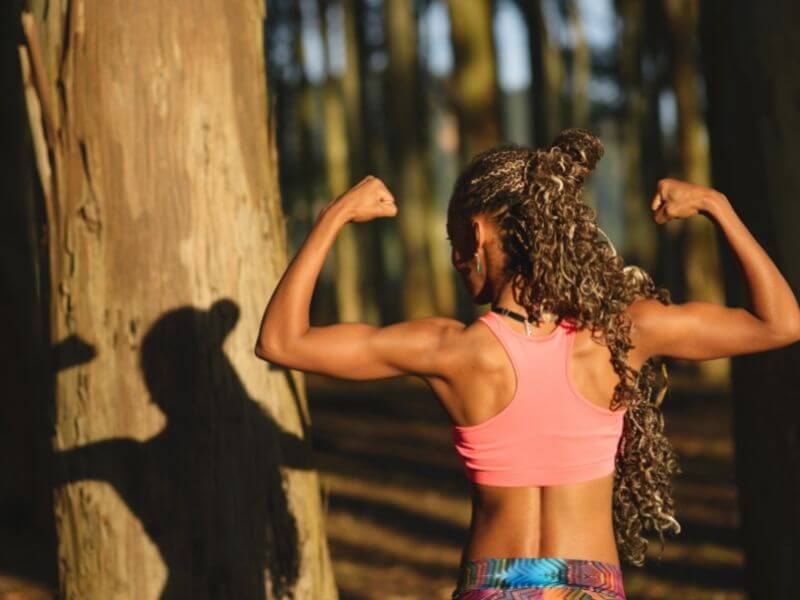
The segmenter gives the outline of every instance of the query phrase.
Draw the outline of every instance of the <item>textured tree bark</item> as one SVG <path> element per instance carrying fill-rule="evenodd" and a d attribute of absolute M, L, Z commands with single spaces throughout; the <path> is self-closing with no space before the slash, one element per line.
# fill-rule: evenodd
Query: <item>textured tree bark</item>
<path fill-rule="evenodd" d="M 738 0 L 727 2 L 707 2 L 702 5 L 701 30 L 709 104 L 708 114 L 714 184 L 729 197 L 738 213 L 796 291 L 800 288 L 800 237 L 796 234 L 800 219 L 800 168 L 800 141 L 796 133 L 800 128 L 800 83 L 796 67 L 800 58 L 800 37 L 796 36 L 800 13 L 797 3 L 754 3 Z M 800 343 L 778 350 L 733 358 L 734 426 L 737 477 L 748 586 L 752 598 L 778 598 L 796 595 L 796 573 L 800 572 L 800 554 L 797 543 L 800 531 Z M 746 305 L 747 298 L 737 263 L 726 245 L 722 246 L 729 304 Z"/>
<path fill-rule="evenodd" d="M 284 223 L 280 208 L 273 123 L 267 114 L 263 43 L 264 7 L 262 2 L 156 2 L 34 0 L 28 47 L 42 115 L 52 176 L 47 203 L 50 257 L 51 339 L 56 348 L 54 449 L 57 453 L 55 503 L 61 597 L 66 599 L 159 598 L 336 598 L 328 556 L 317 474 L 312 467 L 303 379 L 278 369 L 268 369 L 253 353 L 261 312 L 286 263 Z M 38 35 L 43 70 L 36 65 Z M 33 130 L 40 124 L 31 112 Z"/>

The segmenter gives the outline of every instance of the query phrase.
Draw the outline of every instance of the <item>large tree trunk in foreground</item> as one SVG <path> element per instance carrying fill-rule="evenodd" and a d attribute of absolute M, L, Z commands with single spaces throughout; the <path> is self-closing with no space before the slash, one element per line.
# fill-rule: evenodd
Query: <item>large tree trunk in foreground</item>
<path fill-rule="evenodd" d="M 326 549 L 317 474 L 311 469 L 307 411 L 302 378 L 267 366 L 253 355 L 262 310 L 285 264 L 285 235 L 279 201 L 273 126 L 267 117 L 263 45 L 264 6 L 258 1 L 138 2 L 34 0 L 34 21 L 28 29 L 29 53 L 23 52 L 23 65 L 32 57 L 37 91 L 27 90 L 47 206 L 50 255 L 51 340 L 54 346 L 55 389 L 56 512 L 61 596 L 66 599 L 235 598 L 332 598 L 336 596 Z M 37 119 L 35 95 L 45 113 Z M 36 31 L 43 60 L 37 61 Z"/>
<path fill-rule="evenodd" d="M 800 59 L 800 38 L 797 31 L 800 9 L 796 3 L 755 3 L 735 0 L 723 3 L 710 1 L 702 6 L 701 31 L 708 88 L 712 169 L 715 186 L 728 196 L 736 210 L 797 292 L 800 285 L 800 202 L 800 138 L 796 135 L 800 127 L 800 80 L 795 69 Z M 781 349 L 733 358 L 734 422 L 737 475 L 742 528 L 747 566 L 748 587 L 754 600 L 797 596 L 796 574 L 800 571 L 800 417 L 800 343 Z M 737 262 L 723 246 L 730 303 L 745 305 L 747 301 Z"/>

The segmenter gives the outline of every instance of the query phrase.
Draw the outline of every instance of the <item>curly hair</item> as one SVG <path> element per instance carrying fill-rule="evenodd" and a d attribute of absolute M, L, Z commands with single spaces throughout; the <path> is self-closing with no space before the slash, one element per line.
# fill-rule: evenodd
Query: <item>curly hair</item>
<path fill-rule="evenodd" d="M 562 131 L 547 149 L 533 149 L 515 144 L 500 145 L 477 154 L 456 179 L 448 211 L 459 219 L 482 213 L 488 215 L 497 224 L 506 258 L 503 280 L 510 280 L 516 301 L 526 309 L 530 318 L 539 324 L 543 311 L 572 322 L 580 329 L 589 328 L 593 339 L 609 347 L 613 368 L 619 376 L 610 408 L 627 407 L 616 456 L 613 517 L 616 542 L 622 558 L 633 564 L 642 566 L 648 544 L 645 530 L 658 532 L 663 553 L 665 532 L 680 533 L 672 490 L 672 474 L 681 472 L 676 455 L 664 433 L 664 419 L 660 407 L 668 387 L 665 364 L 660 363 L 664 381 L 659 393 L 653 356 L 637 371 L 627 364 L 632 322 L 626 308 L 638 298 L 655 298 L 665 305 L 672 302 L 667 288 L 657 288 L 650 276 L 640 266 L 626 266 L 603 231 L 598 227 L 595 211 L 580 198 L 584 181 L 605 152 L 600 140 L 587 129 L 570 128 Z"/>

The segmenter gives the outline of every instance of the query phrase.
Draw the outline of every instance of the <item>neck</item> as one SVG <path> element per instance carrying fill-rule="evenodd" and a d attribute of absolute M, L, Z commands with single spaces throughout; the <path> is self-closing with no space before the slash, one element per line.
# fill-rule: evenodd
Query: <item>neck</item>
<path fill-rule="evenodd" d="M 513 290 L 510 282 L 507 282 L 493 300 L 491 305 L 505 308 L 521 314 L 527 317 L 527 312 L 524 306 L 518 303 L 514 297 Z M 541 317 L 544 322 L 551 322 L 555 320 L 556 315 L 548 312 L 542 312 Z"/>

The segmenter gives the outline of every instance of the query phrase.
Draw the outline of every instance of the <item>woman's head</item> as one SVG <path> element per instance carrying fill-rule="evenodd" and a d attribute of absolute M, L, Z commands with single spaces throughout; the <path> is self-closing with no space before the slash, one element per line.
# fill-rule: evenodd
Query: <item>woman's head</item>
<path fill-rule="evenodd" d="M 643 564 L 647 541 L 642 532 L 647 529 L 657 531 L 663 542 L 663 532 L 681 530 L 674 516 L 671 475 L 678 471 L 676 456 L 663 432 L 664 423 L 659 404 L 664 394 L 653 394 L 657 387 L 653 360 L 647 360 L 637 372 L 627 364 L 627 353 L 632 347 L 630 336 L 631 322 L 626 308 L 638 298 L 656 298 L 666 305 L 671 300 L 667 289 L 658 287 L 642 268 L 626 265 L 597 224 L 595 211 L 581 200 L 582 185 L 603 154 L 603 147 L 597 137 L 585 129 L 568 129 L 561 132 L 550 147 L 536 150 L 515 145 L 502 145 L 477 154 L 456 180 L 448 211 L 448 230 L 452 246 L 452 259 L 476 304 L 495 302 L 506 285 L 511 285 L 516 302 L 525 308 L 531 318 L 538 321 L 543 312 L 573 321 L 579 329 L 589 328 L 593 338 L 609 348 L 611 363 L 620 379 L 610 406 L 611 410 L 626 406 L 623 433 L 617 455 L 614 496 L 614 524 L 621 556 L 635 564 Z"/>
<path fill-rule="evenodd" d="M 475 156 L 456 181 L 448 210 L 448 230 L 452 245 L 452 261 L 476 303 L 482 304 L 494 301 L 501 287 L 510 282 L 521 295 L 517 302 L 527 307 L 532 317 L 538 317 L 537 308 L 549 312 L 564 312 L 570 284 L 576 278 L 565 270 L 574 251 L 596 253 L 603 246 L 592 208 L 582 202 L 580 195 L 584 180 L 603 155 L 603 146 L 595 135 L 585 129 L 565 129 L 546 149 L 533 149 L 512 144 L 495 147 Z"/>

